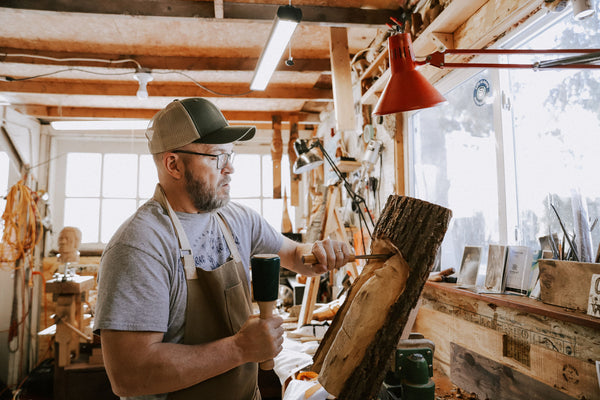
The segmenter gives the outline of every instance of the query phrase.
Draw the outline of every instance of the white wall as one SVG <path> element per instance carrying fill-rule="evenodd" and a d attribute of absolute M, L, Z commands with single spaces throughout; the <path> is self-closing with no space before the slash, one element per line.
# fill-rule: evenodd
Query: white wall
<path fill-rule="evenodd" d="M 0 124 L 8 134 L 8 138 L 2 137 L 0 144 L 1 149 L 7 152 L 11 158 L 11 167 L 9 173 L 9 188 L 20 180 L 19 161 L 34 167 L 39 162 L 40 154 L 41 129 L 38 121 L 16 112 L 7 106 L 2 106 L 0 110 Z M 30 340 L 29 329 L 36 331 L 39 312 L 32 313 L 32 319 L 36 322 L 30 327 L 28 323 L 22 328 L 26 329 L 23 342 L 19 338 L 19 344 L 17 353 L 10 352 L 7 345 L 8 333 L 3 331 L 8 330 L 10 323 L 14 289 L 14 271 L 10 268 L 0 268 L 0 344 L 0 379 L 9 385 L 18 384 L 18 368 L 22 359 L 23 372 L 26 371 L 30 362 L 29 353 Z M 40 174 L 38 168 L 33 168 L 29 174 L 35 179 L 41 175 L 45 175 L 45 170 Z M 17 153 L 14 153 L 10 148 L 11 141 Z M 39 296 L 39 291 L 35 290 L 34 296 Z M 32 353 L 37 348 L 32 344 Z M 16 348 L 16 341 L 11 345 Z M 21 304 L 20 297 L 17 304 Z M 17 281 L 19 289 L 21 284 Z"/>

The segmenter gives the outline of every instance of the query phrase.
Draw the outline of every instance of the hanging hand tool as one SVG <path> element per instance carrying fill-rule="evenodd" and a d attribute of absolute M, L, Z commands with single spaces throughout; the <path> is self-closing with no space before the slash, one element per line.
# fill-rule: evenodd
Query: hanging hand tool
<path fill-rule="evenodd" d="M 267 319 L 271 317 L 279 294 L 279 283 L 280 259 L 277 255 L 271 254 L 256 255 L 251 258 L 252 276 L 252 283 L 254 298 L 259 307 L 261 319 Z M 262 370 L 272 370 L 274 366 L 273 360 L 268 360 L 260 363 L 259 365 Z"/>
<path fill-rule="evenodd" d="M 387 259 L 391 257 L 394 253 L 390 253 L 386 254 L 381 254 L 359 255 L 350 255 L 348 261 L 351 262 L 357 259 Z M 302 255 L 303 264 L 316 264 L 318 259 L 312 254 Z"/>

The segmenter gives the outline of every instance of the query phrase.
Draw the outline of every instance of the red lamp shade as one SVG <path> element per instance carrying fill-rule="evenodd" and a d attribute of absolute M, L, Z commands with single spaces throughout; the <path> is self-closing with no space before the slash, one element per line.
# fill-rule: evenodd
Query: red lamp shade
<path fill-rule="evenodd" d="M 406 33 L 398 33 L 388 37 L 388 46 L 391 76 L 374 110 L 374 115 L 383 115 L 431 107 L 446 101 L 446 100 L 427 80 L 422 74 L 415 69 L 415 57 L 413 52 L 410 34 Z"/>

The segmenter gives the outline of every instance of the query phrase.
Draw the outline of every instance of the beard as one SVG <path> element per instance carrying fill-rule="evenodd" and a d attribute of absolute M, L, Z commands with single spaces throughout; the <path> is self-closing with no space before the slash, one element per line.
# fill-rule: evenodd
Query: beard
<path fill-rule="evenodd" d="M 230 200 L 228 192 L 224 195 L 219 195 L 217 191 L 219 188 L 211 188 L 203 181 L 194 177 L 190 169 L 186 168 L 184 175 L 186 186 L 186 190 L 192 200 L 195 207 L 198 211 L 209 212 L 218 209 L 226 205 Z M 219 182 L 219 186 L 229 180 L 225 178 Z"/>

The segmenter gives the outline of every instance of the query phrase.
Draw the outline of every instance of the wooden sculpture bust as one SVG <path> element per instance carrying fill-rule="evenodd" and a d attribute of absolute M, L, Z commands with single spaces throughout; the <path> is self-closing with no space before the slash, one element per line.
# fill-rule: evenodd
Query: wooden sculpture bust
<path fill-rule="evenodd" d="M 58 241 L 58 249 L 57 260 L 61 263 L 75 263 L 79 262 L 79 253 L 78 249 L 81 242 L 82 233 L 77 227 L 64 227 L 59 234 Z"/>

